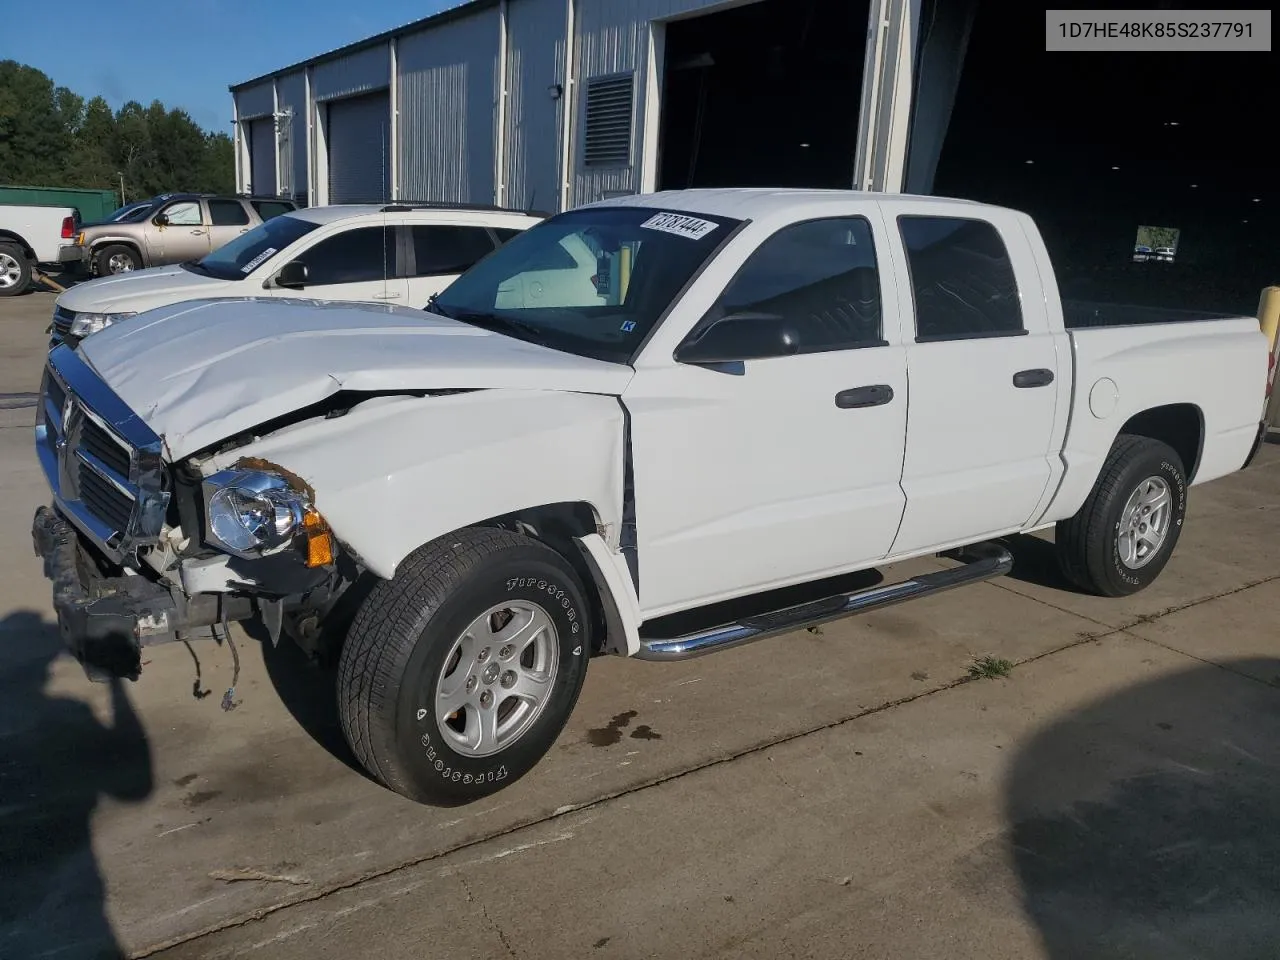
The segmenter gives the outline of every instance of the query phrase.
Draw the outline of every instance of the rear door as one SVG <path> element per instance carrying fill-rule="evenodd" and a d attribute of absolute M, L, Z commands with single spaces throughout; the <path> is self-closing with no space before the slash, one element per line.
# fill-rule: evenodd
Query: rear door
<path fill-rule="evenodd" d="M 388 277 L 394 278 L 398 269 L 395 228 L 386 224 L 382 216 L 375 221 L 365 220 L 362 225 L 347 228 L 321 238 L 295 257 L 307 266 L 308 284 L 298 295 L 309 298 L 349 301 L 384 302 L 388 300 Z M 390 293 L 396 294 L 394 279 L 390 285 Z"/>
<path fill-rule="evenodd" d="M 496 241 L 489 229 L 482 225 L 411 223 L 406 226 L 408 241 L 406 274 L 408 305 L 417 308 L 423 308 L 432 295 L 441 291 L 460 275 L 496 248 Z"/>
<path fill-rule="evenodd" d="M 253 219 L 243 203 L 239 200 L 227 198 L 210 198 L 205 201 L 209 225 L 210 249 L 215 250 L 236 237 L 250 230 L 253 225 Z"/>
<path fill-rule="evenodd" d="M 1060 355 L 1060 337 L 1051 332 L 1037 266 L 1017 219 L 1011 212 L 982 208 L 958 217 L 956 205 L 884 200 L 882 208 L 899 241 L 893 245 L 907 335 L 907 368 L 910 398 L 902 483 L 907 505 L 891 554 L 899 556 L 971 541 L 1023 528 L 1035 512 L 1053 473 L 1050 460 L 1059 408 L 1060 378 L 1070 377 L 1069 359 Z"/>

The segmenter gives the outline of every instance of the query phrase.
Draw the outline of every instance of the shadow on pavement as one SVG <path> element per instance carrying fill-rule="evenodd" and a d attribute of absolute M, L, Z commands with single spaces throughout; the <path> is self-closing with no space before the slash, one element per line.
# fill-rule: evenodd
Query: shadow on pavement
<path fill-rule="evenodd" d="M 91 819 L 101 797 L 135 803 L 148 797 L 153 788 L 150 747 L 121 680 L 110 685 L 111 718 L 104 726 L 85 702 L 45 694 L 51 666 L 63 649 L 57 628 L 32 612 L 15 612 L 0 620 L 0 835 L 0 956 L 17 958 L 56 957 L 60 960 L 103 960 L 121 955 L 105 912 L 103 883 L 91 846 Z"/>
<path fill-rule="evenodd" d="M 315 664 L 289 637 L 281 637 L 278 644 L 274 644 L 260 624 L 250 621 L 242 624 L 249 636 L 259 642 L 267 674 L 282 703 L 294 719 L 314 741 L 349 768 L 362 776 L 369 777 L 350 748 L 342 729 L 338 710 L 336 666 Z"/>
<path fill-rule="evenodd" d="M 1014 556 L 1014 567 L 1009 575 L 1010 579 L 1069 593 L 1080 593 L 1080 589 L 1068 581 L 1062 573 L 1057 559 L 1055 544 L 1034 535 L 1017 535 L 1000 540 Z"/>
<path fill-rule="evenodd" d="M 1007 788 L 1008 820 L 1013 824 L 1010 855 L 1020 880 L 1025 907 L 1041 933 L 1050 960 L 1176 960 L 1272 960 L 1280 954 L 1280 659 L 1234 662 L 1227 670 L 1207 665 L 1119 691 L 1046 728 L 1017 756 Z M 1244 679 L 1230 670 L 1267 680 Z"/>

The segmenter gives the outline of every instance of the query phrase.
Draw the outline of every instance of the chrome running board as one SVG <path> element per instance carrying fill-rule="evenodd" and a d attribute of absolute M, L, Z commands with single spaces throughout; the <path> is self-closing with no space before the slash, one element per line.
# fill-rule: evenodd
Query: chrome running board
<path fill-rule="evenodd" d="M 995 543 L 982 543 L 942 555 L 964 561 L 961 566 L 925 574 L 903 581 L 821 599 L 746 618 L 739 621 L 671 638 L 641 638 L 637 659 L 655 661 L 676 661 L 685 660 L 841 618 L 933 595 L 953 588 L 996 578 L 1009 573 L 1013 566 L 1013 557 L 1005 547 Z"/>

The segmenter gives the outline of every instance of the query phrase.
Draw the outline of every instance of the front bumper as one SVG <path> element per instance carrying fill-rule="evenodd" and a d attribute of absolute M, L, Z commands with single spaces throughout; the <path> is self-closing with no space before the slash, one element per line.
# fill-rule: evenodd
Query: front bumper
<path fill-rule="evenodd" d="M 88 255 L 88 251 L 86 247 L 78 245 L 62 245 L 59 249 L 58 261 L 60 264 L 76 266 L 84 263 Z"/>
<path fill-rule="evenodd" d="M 36 510 L 32 531 L 35 552 L 42 558 L 45 576 L 52 581 L 54 605 L 61 635 L 68 650 L 79 660 L 92 680 L 105 680 L 111 677 L 137 678 L 141 672 L 141 647 L 177 639 L 176 630 L 180 624 L 179 605 L 168 590 L 140 575 L 101 577 L 72 525 L 49 507 L 41 506 Z"/>

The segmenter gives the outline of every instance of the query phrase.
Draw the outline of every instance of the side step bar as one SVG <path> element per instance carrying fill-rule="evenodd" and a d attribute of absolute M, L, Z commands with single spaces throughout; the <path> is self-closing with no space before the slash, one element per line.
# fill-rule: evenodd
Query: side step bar
<path fill-rule="evenodd" d="M 671 638 L 641 638 L 637 659 L 655 661 L 676 661 L 685 660 L 841 618 L 933 595 L 953 588 L 996 578 L 1009 573 L 1013 566 L 1013 557 L 1005 547 L 995 543 L 982 543 L 942 555 L 964 561 L 962 566 L 926 574 L 893 584 L 883 584 L 863 590 L 817 600 L 685 635 Z"/>

